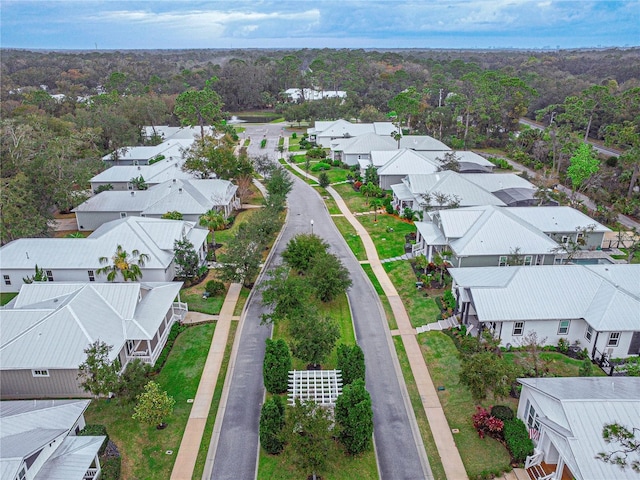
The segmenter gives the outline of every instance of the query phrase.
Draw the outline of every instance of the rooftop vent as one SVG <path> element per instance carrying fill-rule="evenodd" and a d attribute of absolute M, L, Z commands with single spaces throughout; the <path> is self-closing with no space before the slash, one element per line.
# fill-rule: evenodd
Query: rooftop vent
<path fill-rule="evenodd" d="M 130 193 L 132 197 L 133 196 L 135 195 L 135 191 L 131 191 Z"/>
<path fill-rule="evenodd" d="M 183 191 L 182 187 L 181 189 L 180 187 L 178 191 L 180 192 L 178 193 L 180 193 L 184 192 Z"/>

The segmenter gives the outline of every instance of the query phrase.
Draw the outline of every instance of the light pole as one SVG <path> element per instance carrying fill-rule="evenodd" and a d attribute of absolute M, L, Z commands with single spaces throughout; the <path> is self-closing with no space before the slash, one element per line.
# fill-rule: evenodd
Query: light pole
<path fill-rule="evenodd" d="M 311 231 L 312 236 L 313 234 L 314 221 L 312 218 L 310 221 Z"/>

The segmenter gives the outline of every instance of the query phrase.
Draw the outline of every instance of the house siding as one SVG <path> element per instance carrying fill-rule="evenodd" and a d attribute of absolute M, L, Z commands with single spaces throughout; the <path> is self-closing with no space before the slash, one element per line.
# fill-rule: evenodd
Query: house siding
<path fill-rule="evenodd" d="M 451 261 L 455 266 L 462 267 L 474 267 L 499 266 L 499 255 L 493 255 L 491 256 L 477 256 L 462 257 L 460 258 L 456 257 Z M 546 254 L 541 265 L 554 265 L 555 254 Z M 533 262 L 532 266 L 535 266 L 536 256 L 537 255 L 533 254 Z M 506 253 L 501 256 L 509 256 L 509 253 Z M 523 253 L 520 255 L 529 255 L 531 254 Z"/>
<path fill-rule="evenodd" d="M 79 397 L 90 398 L 91 394 L 84 391 L 79 385 L 77 379 L 78 369 L 47 369 L 50 377 L 33 377 L 31 369 L 22 369 L 20 370 L 2 370 L 0 373 L 1 386 L 0 391 L 0 399 L 4 400 L 13 399 L 67 398 L 75 398 Z"/>
<path fill-rule="evenodd" d="M 90 212 L 88 211 L 84 212 L 78 211 L 76 215 L 78 230 L 83 231 L 94 231 L 103 224 L 110 221 L 117 220 L 121 218 L 120 212 Z M 140 216 L 140 211 L 126 211 L 127 216 Z"/>
<path fill-rule="evenodd" d="M 391 185 L 402 183 L 402 179 L 406 178 L 406 174 L 401 174 L 397 175 L 380 175 L 379 178 L 380 187 L 384 190 L 389 190 L 391 187 Z"/>
<path fill-rule="evenodd" d="M 586 244 L 579 247 L 583 250 L 593 250 L 600 249 L 604 240 L 605 232 L 593 232 L 586 235 Z M 555 233 L 548 234 L 549 237 L 560 244 L 561 244 L 563 235 L 571 238 L 576 239 L 576 230 L 571 231 Z"/>

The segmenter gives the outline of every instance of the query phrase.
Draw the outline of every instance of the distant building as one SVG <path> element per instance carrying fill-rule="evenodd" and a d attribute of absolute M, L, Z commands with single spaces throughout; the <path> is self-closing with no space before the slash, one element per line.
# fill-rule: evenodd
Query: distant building
<path fill-rule="evenodd" d="M 327 90 L 318 90 L 306 88 L 301 89 L 299 88 L 289 88 L 283 92 L 291 101 L 298 102 L 304 99 L 306 101 L 312 101 L 330 98 L 341 98 L 343 99 L 347 97 L 347 91 Z"/>

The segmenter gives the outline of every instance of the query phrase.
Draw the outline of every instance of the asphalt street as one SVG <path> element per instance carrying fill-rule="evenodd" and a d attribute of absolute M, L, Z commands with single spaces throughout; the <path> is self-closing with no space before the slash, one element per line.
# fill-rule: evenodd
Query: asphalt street
<path fill-rule="evenodd" d="M 310 233 L 313 219 L 313 232 L 326 240 L 331 246 L 331 251 L 339 256 L 351 273 L 353 284 L 348 293 L 358 342 L 365 354 L 367 371 L 366 384 L 372 398 L 374 417 L 374 437 L 381 479 L 427 479 L 432 477 L 420 440 L 413 412 L 408 402 L 404 382 L 398 379 L 399 367 L 380 301 L 373 287 L 332 221 L 320 196 L 311 187 L 295 177 L 294 187 L 288 198 L 289 216 L 280 240 L 274 247 L 276 251 L 266 269 L 271 269 L 281 261 L 279 255 L 291 238 L 299 233 Z M 257 466 L 259 414 L 263 399 L 262 364 L 266 338 L 270 337 L 271 329 L 260 325 L 260 316 L 264 311 L 259 295 L 254 295 L 249 305 L 243 326 L 222 427 L 215 454 L 211 479 L 255 479 Z M 252 137 L 249 155 L 268 153 L 274 158 L 278 135 L 282 132 L 282 125 L 249 125 L 246 134 Z M 267 148 L 260 150 L 259 145 L 261 138 L 268 138 Z"/>

